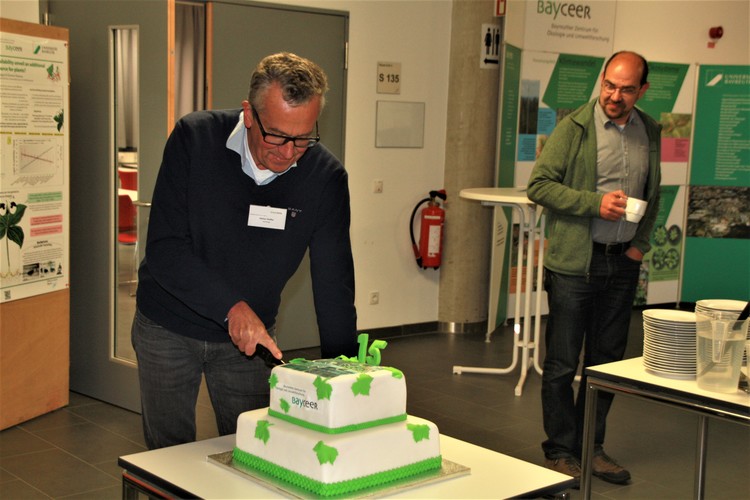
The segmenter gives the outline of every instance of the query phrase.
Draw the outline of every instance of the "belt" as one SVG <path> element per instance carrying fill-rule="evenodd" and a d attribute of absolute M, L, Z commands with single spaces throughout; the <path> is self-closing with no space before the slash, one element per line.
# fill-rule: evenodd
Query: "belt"
<path fill-rule="evenodd" d="M 630 247 L 630 242 L 607 244 L 593 242 L 593 252 L 608 255 L 620 255 L 624 254 L 626 250 Z"/>

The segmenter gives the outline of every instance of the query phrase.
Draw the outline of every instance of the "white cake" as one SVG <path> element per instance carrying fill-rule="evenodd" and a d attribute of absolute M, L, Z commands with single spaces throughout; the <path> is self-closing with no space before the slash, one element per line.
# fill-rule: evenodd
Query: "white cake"
<path fill-rule="evenodd" d="M 338 433 L 406 420 L 406 385 L 403 373 L 393 368 L 374 366 L 340 359 L 316 360 L 297 360 L 274 368 L 269 382 L 271 387 L 269 415 L 325 433 Z"/>
<path fill-rule="evenodd" d="M 423 473 L 428 474 L 439 470 L 442 464 L 437 427 L 429 421 L 406 415 L 406 390 L 404 375 L 398 370 L 339 359 L 314 361 L 298 360 L 274 368 L 270 379 L 271 391 L 270 407 L 243 413 L 238 420 L 236 444 L 232 459 L 243 466 L 321 496 L 345 495 L 358 490 L 375 487 Z"/>

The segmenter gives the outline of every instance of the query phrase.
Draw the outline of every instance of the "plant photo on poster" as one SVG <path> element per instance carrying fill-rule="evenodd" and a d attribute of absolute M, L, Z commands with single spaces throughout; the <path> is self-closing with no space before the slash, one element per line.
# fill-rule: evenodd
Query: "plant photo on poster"
<path fill-rule="evenodd" d="M 700 186 L 690 186 L 687 225 L 687 237 L 750 239 L 750 187 Z"/>
<path fill-rule="evenodd" d="M 20 274 L 20 250 L 23 246 L 24 238 L 24 234 L 23 230 L 20 226 L 20 222 L 26 209 L 26 205 L 18 204 L 14 201 L 0 201 L 0 277 L 6 278 L 10 277 L 14 277 Z"/>

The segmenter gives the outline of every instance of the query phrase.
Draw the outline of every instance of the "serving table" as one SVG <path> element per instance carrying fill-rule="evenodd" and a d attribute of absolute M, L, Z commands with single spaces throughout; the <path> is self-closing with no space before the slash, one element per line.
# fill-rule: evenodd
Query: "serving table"
<path fill-rule="evenodd" d="M 209 462 L 206 457 L 232 450 L 235 440 L 234 434 L 202 441 L 123 456 L 117 462 L 123 469 L 123 498 L 137 498 L 138 492 L 157 497 L 204 498 L 285 498 L 283 492 Z M 441 452 L 444 458 L 470 468 L 470 473 L 443 480 L 389 493 L 388 498 L 494 498 L 535 497 L 565 492 L 575 481 L 569 476 L 446 436 L 440 436 Z"/>
<path fill-rule="evenodd" d="M 734 393 L 725 394 L 704 390 L 698 387 L 695 380 L 682 380 L 667 378 L 651 374 L 644 369 L 643 358 L 639 357 L 587 368 L 585 417 L 584 421 L 581 490 L 585 498 L 590 498 L 592 468 L 591 463 L 593 456 L 596 413 L 598 392 L 603 391 L 615 394 L 623 394 L 660 403 L 674 408 L 697 413 L 698 417 L 698 435 L 696 455 L 696 472 L 694 482 L 694 498 L 703 498 L 705 485 L 705 468 L 709 417 L 723 419 L 750 426 L 750 394 L 738 390 Z"/>
<path fill-rule="evenodd" d="M 521 364 L 521 372 L 515 391 L 516 396 L 521 396 L 527 373 L 532 365 L 541 376 L 542 370 L 539 361 L 539 351 L 537 347 L 540 338 L 542 282 L 542 272 L 544 252 L 544 234 L 545 220 L 542 209 L 537 212 L 537 205 L 528 199 L 524 189 L 516 188 L 485 187 L 460 190 L 459 196 L 466 199 L 480 201 L 482 205 L 494 207 L 510 207 L 516 211 L 519 221 L 519 231 L 517 249 L 516 299 L 515 301 L 513 352 L 511 364 L 504 368 L 494 368 L 453 366 L 453 374 L 468 373 L 507 374 L 516 369 L 520 352 Z M 491 334 L 496 327 L 495 321 L 498 305 L 498 286 L 490 280 L 488 312 L 488 328 L 485 341 L 490 342 Z M 504 252 L 498 250 L 498 242 L 493 242 L 491 260 L 491 277 L 502 271 Z M 533 305 L 534 245 L 539 239 L 537 286 L 536 300 Z M 528 233 L 526 257 L 526 276 L 525 293 L 523 286 L 524 233 Z M 520 308 L 522 295 L 524 299 L 523 331 L 520 323 L 521 313 Z M 533 336 L 531 332 L 532 317 L 534 326 Z"/>

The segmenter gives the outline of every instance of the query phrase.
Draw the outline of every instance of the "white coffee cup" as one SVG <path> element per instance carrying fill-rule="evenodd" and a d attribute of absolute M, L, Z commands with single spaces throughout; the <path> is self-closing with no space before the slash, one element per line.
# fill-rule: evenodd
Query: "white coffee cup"
<path fill-rule="evenodd" d="M 628 222 L 638 223 L 642 217 L 645 213 L 648 202 L 643 200 L 632 197 L 627 197 L 626 213 L 625 215 Z"/>

